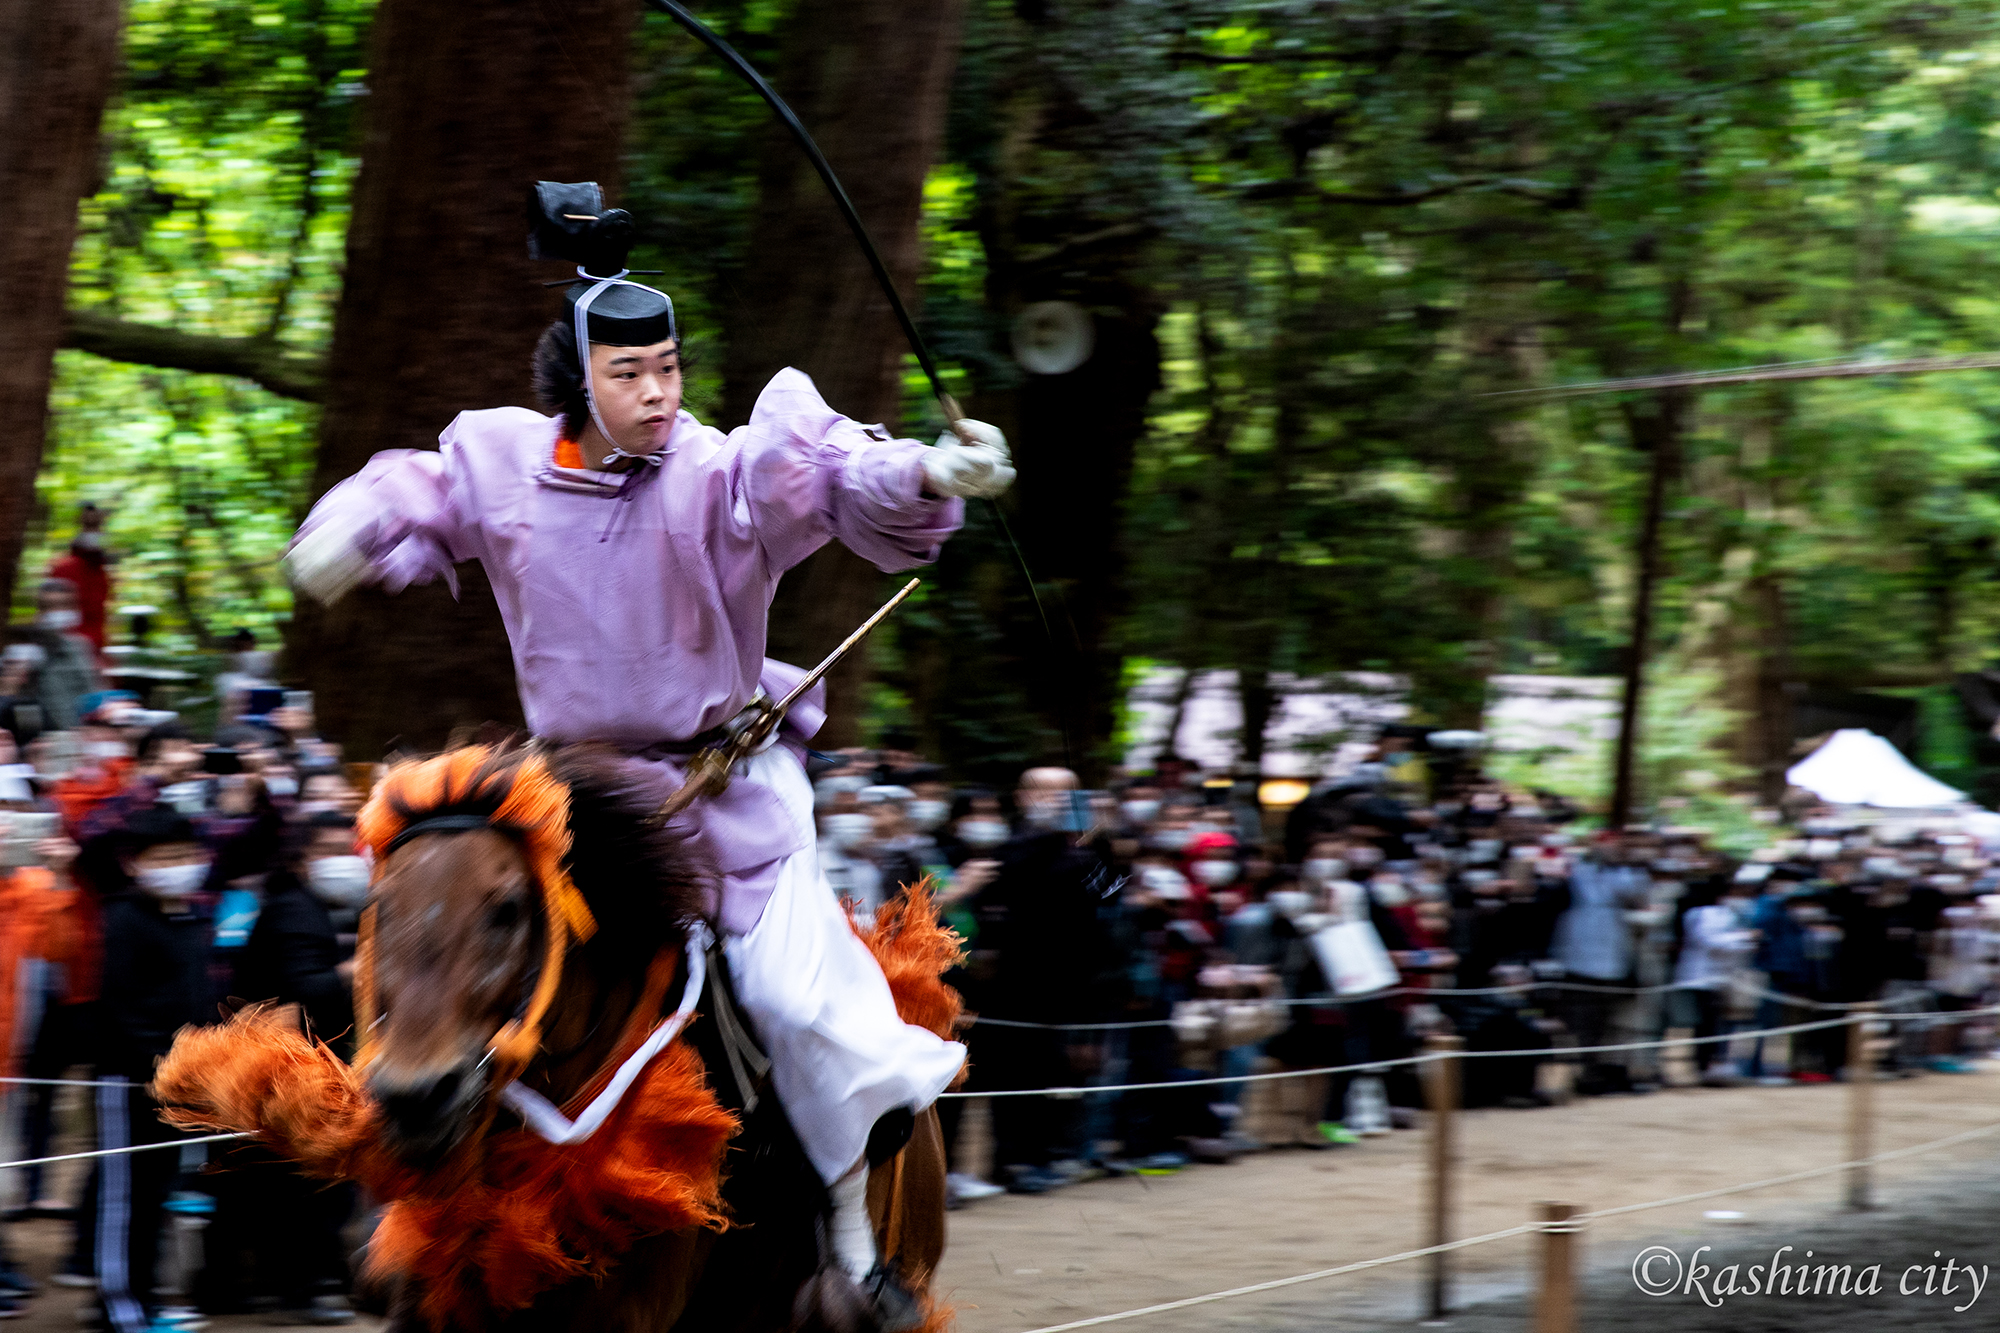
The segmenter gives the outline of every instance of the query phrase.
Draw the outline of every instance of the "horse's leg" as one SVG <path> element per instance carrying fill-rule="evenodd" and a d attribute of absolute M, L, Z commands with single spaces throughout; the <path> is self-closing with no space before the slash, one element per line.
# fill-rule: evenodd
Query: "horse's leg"
<path fill-rule="evenodd" d="M 421 1316 L 419 1294 L 414 1280 L 406 1275 L 393 1275 L 379 1279 L 388 1287 L 388 1306 L 382 1333 L 431 1333 L 430 1326 Z"/>
<path fill-rule="evenodd" d="M 915 1293 L 927 1288 L 932 1274 L 941 1261 L 945 1247 L 946 1153 L 934 1106 L 916 1116 L 910 1140 L 895 1157 L 869 1174 L 868 1204 L 881 1252 Z"/>
<path fill-rule="evenodd" d="M 643 1239 L 632 1246 L 601 1280 L 582 1278 L 545 1293 L 531 1307 L 508 1320 L 508 1329 L 524 1333 L 664 1333 L 679 1320 L 694 1286 L 702 1262 L 714 1242 L 713 1232 L 675 1232 Z"/>

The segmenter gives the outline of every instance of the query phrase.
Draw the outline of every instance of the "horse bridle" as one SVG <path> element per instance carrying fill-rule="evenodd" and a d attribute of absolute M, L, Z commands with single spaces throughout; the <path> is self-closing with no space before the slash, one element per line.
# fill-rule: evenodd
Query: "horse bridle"
<path fill-rule="evenodd" d="M 497 1031 L 479 1063 L 481 1074 L 492 1069 L 499 1084 L 510 1083 L 526 1070 L 540 1049 L 543 1023 L 561 982 L 564 964 L 572 939 L 565 918 L 554 909 L 546 886 L 538 886 L 545 938 L 544 956 L 532 991 L 515 1016 Z M 362 912 L 358 926 L 355 981 L 355 1011 L 359 1035 L 355 1060 L 357 1067 L 369 1059 L 377 1016 L 374 968 L 374 942 L 377 905 L 371 902 Z M 453 834 L 486 829 L 509 834 L 513 830 L 478 814 L 451 814 L 423 818 L 400 830 L 383 848 L 383 861 L 412 839 L 429 834 Z"/>

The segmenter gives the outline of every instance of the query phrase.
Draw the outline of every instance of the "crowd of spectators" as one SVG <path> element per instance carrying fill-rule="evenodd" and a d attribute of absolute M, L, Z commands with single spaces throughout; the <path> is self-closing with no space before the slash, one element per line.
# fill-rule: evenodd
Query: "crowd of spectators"
<path fill-rule="evenodd" d="M 1166 1172 L 1276 1146 L 1334 1149 L 1413 1124 L 1424 1095 L 1411 1064 L 1270 1083 L 1254 1098 L 1242 1074 L 1391 1062 L 1417 1053 L 1427 1035 L 1458 1035 L 1470 1050 L 1529 1054 L 1463 1062 L 1464 1104 L 1533 1108 L 1572 1096 L 1647 1093 L 1667 1083 L 1818 1083 L 1843 1078 L 1850 1040 L 1846 1025 L 1774 1038 L 1685 1042 L 1825 1019 L 1862 1000 L 1922 1016 L 1896 1025 L 1881 1073 L 1965 1072 L 1994 1045 L 1991 1021 L 1953 1017 L 1990 1000 L 2000 935 L 2000 873 L 1956 818 L 1862 824 L 1807 807 L 1748 858 L 1725 855 L 1701 829 L 1658 827 L 1592 832 L 1567 803 L 1484 780 L 1472 764 L 1412 764 L 1406 738 L 1387 735 L 1374 754 L 1285 810 L 1258 804 L 1256 784 L 1200 775 L 1173 763 L 1089 792 L 1065 769 L 1029 769 L 1012 790 L 958 786 L 911 754 L 852 752 L 816 779 L 823 850 L 834 886 L 864 912 L 925 874 L 969 951 L 954 980 L 967 999 L 972 1092 L 990 1094 L 990 1167 L 956 1153 L 950 1183 L 955 1205 L 1006 1190 L 1035 1194 L 1107 1172 Z M 1569 1049 L 1665 1039 L 1672 1047 L 1570 1055 Z M 946 1101 L 947 1142 L 955 1144 L 963 1100 Z M 1032 1088 L 1086 1089 L 1059 1097 L 1003 1095 Z M 1101 1094 L 1087 1088 L 1169 1084 Z"/>
<path fill-rule="evenodd" d="M 111 1148 L 175 1140 L 145 1088 L 178 1029 L 208 1023 L 248 999 L 295 1007 L 299 1023 L 342 1047 L 351 1039 L 352 953 L 370 868 L 354 849 L 353 818 L 362 800 L 337 746 L 318 737 L 307 697 L 269 688 L 234 688 L 223 725 L 204 739 L 122 690 L 91 690 L 70 701 L 72 727 L 36 727 L 23 749 L 12 731 L 0 730 L 0 1001 L 0 1047 L 10 1079 L 85 1081 L 97 1146 Z M 304 1324 L 352 1322 L 344 1228 L 355 1211 L 353 1190 L 307 1181 L 280 1160 L 238 1148 L 226 1173 L 203 1173 L 201 1148 L 101 1157 L 65 1191 L 66 1172 L 33 1166 L 18 1171 L 12 1217 L 72 1219 L 73 1231 L 57 1284 L 97 1288 L 96 1316 L 119 1333 L 199 1327 L 197 1312 L 268 1307 Z M 8 1086 L 9 1138 L 27 1159 L 48 1156 L 66 1085 L 33 1082 Z M 21 1312 L 34 1287 L 0 1248 L 0 1318 Z"/>
<path fill-rule="evenodd" d="M 1172 762 L 1092 791 L 1064 768 L 1030 768 L 1003 789 L 968 785 L 903 750 L 814 756 L 821 858 L 832 889 L 864 913 L 925 878 L 968 948 L 951 980 L 967 999 L 971 1095 L 984 1096 L 983 1135 L 959 1096 L 942 1101 L 955 1205 L 1003 1191 L 1039 1194 L 1100 1173 L 1167 1173 L 1268 1148 L 1341 1149 L 1413 1124 L 1424 1096 L 1408 1058 L 1430 1034 L 1455 1034 L 1474 1050 L 1523 1053 L 1464 1064 L 1465 1104 L 1533 1107 L 1569 1096 L 1645 1092 L 1666 1082 L 1813 1082 L 1843 1076 L 1846 1029 L 1684 1046 L 1685 1069 L 1655 1048 L 1572 1056 L 1569 1048 L 1780 1027 L 1872 999 L 1912 1012 L 1883 1063 L 1891 1075 L 1967 1070 L 1994 1042 L 1981 1008 L 1994 987 L 1996 875 L 1979 840 L 1952 823 L 1847 826 L 1823 810 L 1746 860 L 1723 855 L 1696 829 L 1650 828 L 1591 833 L 1564 803 L 1487 781 L 1467 762 L 1418 771 L 1391 735 L 1373 755 L 1283 807 L 1260 802 L 1256 783 L 1204 776 Z M 72 726 L 3 727 L 28 708 L 50 659 L 7 658 L 0 680 L 14 711 L 0 714 L 0 1028 L 10 1078 L 87 1080 L 96 1144 L 107 1148 L 172 1140 L 144 1088 L 176 1031 L 246 1001 L 276 1001 L 341 1050 L 351 1040 L 353 947 L 370 868 L 353 846 L 353 817 L 374 774 L 318 735 L 309 699 L 259 679 L 268 657 L 239 641 L 222 724 L 204 738 L 122 691 L 90 690 L 69 701 Z M 99 1315 L 121 1333 L 196 1329 L 204 1312 L 262 1309 L 298 1323 L 351 1322 L 347 1244 L 361 1201 L 240 1146 L 215 1173 L 199 1148 L 99 1158 L 83 1173 L 21 1169 L 14 1215 L 72 1220 L 68 1255 L 53 1282 L 96 1288 Z M 10 1135 L 29 1159 L 47 1154 L 68 1086 L 9 1087 Z M 34 1289 L 0 1248 L 0 1317 L 21 1311 Z M 1338 1071 L 1261 1085 L 1252 1073 L 1338 1067 Z"/>

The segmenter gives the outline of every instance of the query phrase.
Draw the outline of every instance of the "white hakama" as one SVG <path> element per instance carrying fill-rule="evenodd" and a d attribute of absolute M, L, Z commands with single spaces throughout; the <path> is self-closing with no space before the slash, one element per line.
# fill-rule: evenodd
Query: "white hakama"
<path fill-rule="evenodd" d="M 900 1020 L 886 980 L 872 953 L 856 935 L 819 866 L 816 846 L 810 844 L 779 862 L 776 885 L 756 924 L 745 934 L 727 936 L 724 945 L 739 1000 L 771 1062 L 774 1087 L 811 1162 L 829 1185 L 847 1173 L 863 1155 L 871 1128 L 882 1114 L 902 1107 L 921 1112 L 955 1079 L 966 1057 L 965 1047 Z M 795 817 L 811 825 L 813 792 L 798 759 L 780 747 L 753 757 L 732 780 L 769 786 Z"/>

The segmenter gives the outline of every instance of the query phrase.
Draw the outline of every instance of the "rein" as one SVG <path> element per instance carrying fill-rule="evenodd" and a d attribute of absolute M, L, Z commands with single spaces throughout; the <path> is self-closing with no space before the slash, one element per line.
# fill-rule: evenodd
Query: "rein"
<path fill-rule="evenodd" d="M 659 1008 L 678 971 L 683 947 L 663 946 L 650 965 L 642 992 L 613 1051 L 560 1111 L 540 1094 L 518 1082 L 540 1052 L 547 1014 L 559 989 L 569 948 L 584 937 L 571 927 L 572 914 L 559 910 L 549 886 L 543 886 L 539 898 L 547 944 L 535 987 L 521 1014 L 507 1022 L 494 1036 L 481 1063 L 501 1089 L 500 1099 L 540 1136 L 558 1144 L 587 1138 L 603 1121 L 646 1065 L 689 1021 L 705 980 L 705 930 L 690 931 L 683 943 L 689 966 L 681 1003 L 675 1015 L 658 1021 Z M 355 1011 L 360 1034 L 354 1065 L 363 1066 L 373 1054 L 373 1030 L 379 1020 L 375 979 L 375 934 L 378 905 L 371 903 L 360 914 L 355 963 Z M 423 818 L 400 830 L 384 849 L 384 859 L 417 836 L 507 828 L 484 816 L 461 814 Z"/>
<path fill-rule="evenodd" d="M 546 1097 L 516 1080 L 503 1085 L 498 1099 L 518 1116 L 529 1130 L 552 1144 L 571 1144 L 591 1137 L 606 1121 L 643 1070 L 692 1019 L 706 979 L 704 931 L 692 931 L 683 943 L 689 967 L 680 1003 L 673 1015 L 655 1022 L 653 1018 L 680 966 L 675 948 L 667 945 L 654 958 L 641 999 L 629 1019 L 619 1044 L 591 1078 L 558 1109 Z"/>

